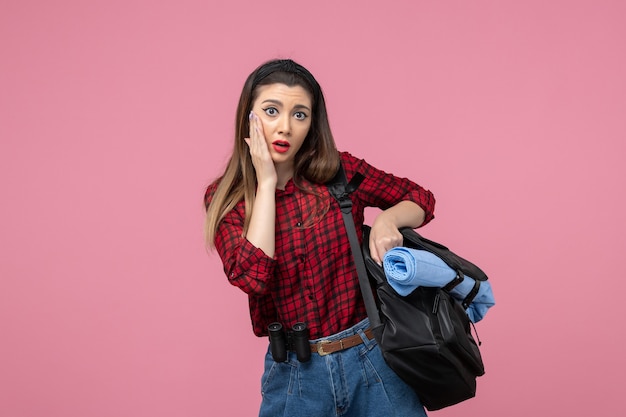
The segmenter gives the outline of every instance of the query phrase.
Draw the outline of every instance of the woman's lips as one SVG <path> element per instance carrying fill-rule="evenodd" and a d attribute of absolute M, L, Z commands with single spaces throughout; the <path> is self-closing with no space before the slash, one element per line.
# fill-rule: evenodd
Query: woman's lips
<path fill-rule="evenodd" d="M 290 144 L 286 141 L 277 140 L 272 143 L 272 146 L 276 152 L 283 153 L 287 152 L 289 150 Z"/>

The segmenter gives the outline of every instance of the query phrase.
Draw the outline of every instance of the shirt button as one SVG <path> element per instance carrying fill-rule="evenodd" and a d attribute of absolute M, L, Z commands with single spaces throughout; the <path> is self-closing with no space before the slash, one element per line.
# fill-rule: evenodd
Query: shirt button
<path fill-rule="evenodd" d="M 301 222 L 297 222 L 296 225 L 297 227 L 301 227 L 302 225 L 302 223 Z"/>
<path fill-rule="evenodd" d="M 305 259 L 306 258 L 302 255 L 300 255 L 298 256 L 298 260 L 300 263 L 304 263 Z"/>

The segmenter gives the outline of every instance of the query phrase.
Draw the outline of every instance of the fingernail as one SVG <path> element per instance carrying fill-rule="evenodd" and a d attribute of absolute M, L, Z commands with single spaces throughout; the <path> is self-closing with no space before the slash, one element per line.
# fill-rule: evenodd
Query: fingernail
<path fill-rule="evenodd" d="M 254 116 L 254 115 L 253 111 L 250 111 L 249 116 L 249 120 L 252 120 Z"/>

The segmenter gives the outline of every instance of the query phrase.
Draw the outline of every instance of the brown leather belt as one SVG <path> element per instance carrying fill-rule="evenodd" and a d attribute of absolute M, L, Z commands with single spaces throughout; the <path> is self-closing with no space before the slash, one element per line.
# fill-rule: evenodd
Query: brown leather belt
<path fill-rule="evenodd" d="M 359 333 L 336 341 L 331 341 L 323 340 L 314 344 L 311 344 L 311 348 L 312 352 L 317 353 L 322 356 L 324 356 L 333 353 L 356 346 L 364 342 Z M 370 341 L 373 337 L 372 329 L 368 329 L 363 332 Z"/>

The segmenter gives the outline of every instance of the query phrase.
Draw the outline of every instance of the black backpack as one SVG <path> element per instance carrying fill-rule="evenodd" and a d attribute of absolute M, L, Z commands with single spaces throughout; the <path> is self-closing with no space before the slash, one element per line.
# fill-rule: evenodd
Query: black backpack
<path fill-rule="evenodd" d="M 440 409 L 474 397 L 476 392 L 476 378 L 484 374 L 484 367 L 478 346 L 471 333 L 470 321 L 465 310 L 477 293 L 481 281 L 487 280 L 486 274 L 477 266 L 453 253 L 445 246 L 424 238 L 410 228 L 400 230 L 404 238 L 404 246 L 429 251 L 440 258 L 457 273 L 456 278 L 444 287 L 419 287 L 406 297 L 401 296 L 388 284 L 383 268 L 371 259 L 369 251 L 369 226 L 363 226 L 363 244 L 359 245 L 351 210 L 352 204 L 349 194 L 355 190 L 364 178 L 358 172 L 348 184 L 342 166 L 335 178 L 328 183 L 329 191 L 339 203 L 350 242 L 365 304 L 372 329 L 386 362 L 395 373 L 415 390 L 424 406 L 431 411 Z M 464 279 L 464 274 L 476 279 L 476 284 L 468 296 L 461 302 L 451 296 L 448 292 Z"/>

